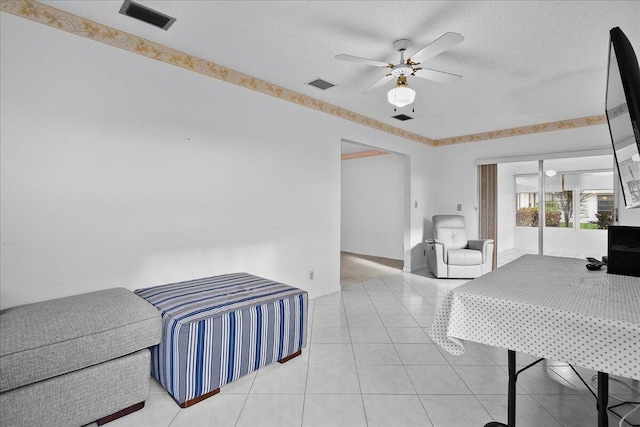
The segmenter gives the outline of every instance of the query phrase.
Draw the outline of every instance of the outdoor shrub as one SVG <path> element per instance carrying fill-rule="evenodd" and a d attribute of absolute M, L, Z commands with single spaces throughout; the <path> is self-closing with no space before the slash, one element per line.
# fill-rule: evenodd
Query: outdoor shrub
<path fill-rule="evenodd" d="M 597 224 L 599 229 L 608 229 L 608 227 L 613 221 L 613 213 L 611 212 L 603 212 L 601 213 L 599 212 L 595 214 L 595 215 L 597 219 Z"/>
<path fill-rule="evenodd" d="M 538 207 L 528 207 L 526 208 L 521 208 L 517 210 L 516 215 L 516 226 L 533 227 L 537 226 L 538 220 L 537 218 L 538 214 Z"/>
<path fill-rule="evenodd" d="M 559 224 L 563 213 L 558 210 L 553 210 L 555 211 L 546 211 L 545 214 L 545 225 L 549 227 L 557 227 Z"/>
<path fill-rule="evenodd" d="M 519 208 L 516 213 L 516 226 L 529 227 L 538 227 L 538 207 Z M 559 225 L 563 212 L 556 210 L 545 211 L 545 225 L 551 227 L 556 227 Z"/>

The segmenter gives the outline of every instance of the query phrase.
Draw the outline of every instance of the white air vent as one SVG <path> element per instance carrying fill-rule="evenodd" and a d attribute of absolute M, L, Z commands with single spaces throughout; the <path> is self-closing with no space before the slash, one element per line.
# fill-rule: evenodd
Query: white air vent
<path fill-rule="evenodd" d="M 336 85 L 322 79 L 318 78 L 314 80 L 306 83 L 307 84 L 322 90 L 325 90 L 330 88 L 336 86 Z"/>
<path fill-rule="evenodd" d="M 176 18 L 171 17 L 130 0 L 125 0 L 119 12 L 124 15 L 140 20 L 149 24 L 166 30 L 175 22 Z"/>

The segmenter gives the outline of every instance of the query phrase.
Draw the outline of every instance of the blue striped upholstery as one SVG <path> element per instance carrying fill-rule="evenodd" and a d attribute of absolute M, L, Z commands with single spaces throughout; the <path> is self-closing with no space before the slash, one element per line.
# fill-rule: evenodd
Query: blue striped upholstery
<path fill-rule="evenodd" d="M 151 349 L 152 357 L 151 369 L 154 376 L 173 397 L 180 404 L 205 394 L 229 382 L 298 351 L 306 346 L 306 332 L 308 297 L 306 292 L 297 288 L 245 273 L 236 273 L 136 290 L 136 293 L 161 311 L 163 322 L 163 341 Z"/>

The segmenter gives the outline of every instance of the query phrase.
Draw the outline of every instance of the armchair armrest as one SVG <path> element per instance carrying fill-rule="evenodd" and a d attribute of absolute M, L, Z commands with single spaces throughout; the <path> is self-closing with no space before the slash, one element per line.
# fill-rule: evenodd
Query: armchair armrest
<path fill-rule="evenodd" d="M 478 240 L 469 240 L 468 243 L 468 248 L 474 250 L 478 250 L 482 252 L 483 263 L 486 259 L 487 253 L 488 248 L 487 250 L 488 245 L 493 245 L 495 240 L 491 239 L 480 239 Z"/>
<path fill-rule="evenodd" d="M 448 277 L 448 270 L 446 262 L 447 256 L 447 247 L 445 243 L 435 239 L 425 239 L 427 264 L 430 270 L 436 278 Z"/>
<path fill-rule="evenodd" d="M 447 245 L 443 242 L 437 239 L 428 239 L 424 241 L 426 242 L 424 243 L 434 245 L 439 245 L 440 247 L 438 251 L 437 249 L 437 252 L 442 254 L 441 259 L 442 257 L 442 260 L 446 265 L 447 261 L 447 256 L 448 250 Z"/>

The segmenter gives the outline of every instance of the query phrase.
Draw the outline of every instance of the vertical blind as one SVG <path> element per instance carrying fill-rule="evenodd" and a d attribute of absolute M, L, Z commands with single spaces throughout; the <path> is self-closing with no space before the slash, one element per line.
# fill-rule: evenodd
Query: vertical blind
<path fill-rule="evenodd" d="M 497 201 L 497 164 L 489 164 L 478 166 L 479 182 L 479 227 L 481 239 L 494 239 L 493 264 L 494 270 L 497 265 Z"/>

